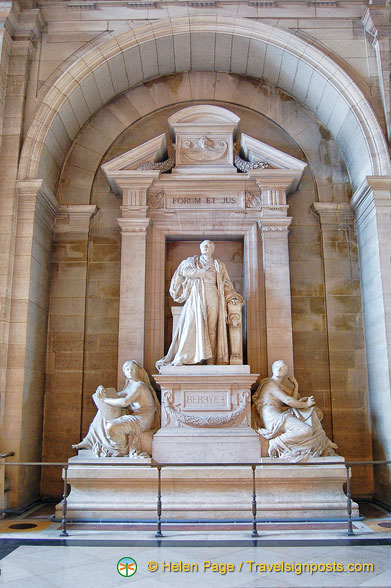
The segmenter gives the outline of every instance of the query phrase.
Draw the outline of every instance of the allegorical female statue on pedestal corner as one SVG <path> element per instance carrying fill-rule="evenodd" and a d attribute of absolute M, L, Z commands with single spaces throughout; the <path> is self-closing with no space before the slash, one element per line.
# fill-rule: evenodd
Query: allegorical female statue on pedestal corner
<path fill-rule="evenodd" d="M 75 449 L 91 449 L 99 457 L 108 457 L 127 456 L 134 457 L 143 456 L 147 457 L 151 452 L 152 440 L 153 433 L 160 427 L 160 405 L 147 373 L 141 365 L 133 359 L 123 363 L 123 373 L 126 379 L 124 390 L 118 392 L 113 388 L 106 388 L 99 386 L 93 396 L 98 411 L 89 427 L 87 434 L 81 442 L 71 447 Z"/>
<path fill-rule="evenodd" d="M 320 421 L 323 416 L 321 412 L 315 405 L 315 397 L 301 398 L 298 394 L 298 385 L 295 377 L 290 377 L 289 381 L 293 386 L 292 390 L 282 384 L 282 380 L 288 373 L 286 362 L 277 359 L 272 366 L 272 376 L 262 381 L 253 397 L 253 426 L 261 436 L 269 441 L 268 456 L 286 458 L 293 462 L 298 462 L 313 457 L 336 455 L 337 445 L 328 439 Z"/>

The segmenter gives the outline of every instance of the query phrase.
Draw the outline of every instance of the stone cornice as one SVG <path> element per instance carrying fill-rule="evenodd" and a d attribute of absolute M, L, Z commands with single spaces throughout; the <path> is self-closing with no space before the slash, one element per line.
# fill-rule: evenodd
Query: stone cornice
<path fill-rule="evenodd" d="M 25 9 L 21 10 L 19 6 L 14 2 L 13 7 L 7 19 L 6 28 L 13 40 L 20 41 L 32 41 L 39 37 L 45 24 L 45 22 L 42 16 L 40 9 Z"/>
<path fill-rule="evenodd" d="M 51 231 L 53 228 L 55 219 L 59 209 L 58 203 L 55 197 L 44 181 L 45 180 L 19 180 L 17 183 L 17 190 L 19 202 L 18 205 L 19 213 L 30 216 L 41 223 Z"/>
<path fill-rule="evenodd" d="M 68 205 L 64 206 L 61 206 L 56 220 L 55 231 L 56 234 L 63 233 L 87 233 L 89 229 L 92 216 L 97 213 L 97 207 L 94 205 Z"/>
<path fill-rule="evenodd" d="M 333 202 L 314 202 L 311 207 L 311 208 L 319 217 L 320 222 L 322 226 L 324 225 L 332 227 L 341 225 L 352 224 L 354 221 L 354 217 L 351 205 L 347 202 L 343 203 Z"/>

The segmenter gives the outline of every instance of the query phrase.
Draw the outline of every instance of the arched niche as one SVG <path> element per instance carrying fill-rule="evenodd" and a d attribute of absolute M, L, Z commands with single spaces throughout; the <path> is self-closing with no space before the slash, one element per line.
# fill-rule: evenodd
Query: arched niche
<path fill-rule="evenodd" d="M 120 93 L 145 81 L 171 73 L 188 71 L 225 71 L 263 80 L 284 90 L 312 111 L 336 139 L 344 156 L 353 186 L 358 187 L 367 175 L 381 175 L 389 173 L 389 162 L 386 145 L 381 128 L 365 96 L 343 69 L 322 52 L 293 35 L 274 27 L 240 19 L 218 18 L 215 22 L 202 16 L 186 19 L 176 18 L 142 26 L 112 38 L 84 55 L 64 72 L 47 93 L 27 133 L 21 157 L 19 179 L 45 178 L 51 188 L 55 187 L 66 154 L 76 135 L 90 116 Z"/>

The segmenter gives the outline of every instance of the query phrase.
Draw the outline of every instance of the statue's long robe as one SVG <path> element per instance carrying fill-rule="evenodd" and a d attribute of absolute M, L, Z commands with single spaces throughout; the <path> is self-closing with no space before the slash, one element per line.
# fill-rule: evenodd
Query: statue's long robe
<path fill-rule="evenodd" d="M 186 301 L 179 318 L 167 355 L 155 364 L 158 370 L 164 365 L 176 365 L 197 364 L 213 357 L 208 330 L 204 279 L 195 277 L 198 271 L 203 268 L 198 255 L 183 260 L 178 267 L 173 276 L 170 287 L 170 294 L 174 301 L 180 303 Z M 218 304 L 217 339 L 216 343 L 217 351 L 216 364 L 229 364 L 229 359 L 226 313 L 226 301 L 236 296 L 241 298 L 235 291 L 224 264 L 216 258 L 214 262 L 216 272 L 218 296 Z"/>

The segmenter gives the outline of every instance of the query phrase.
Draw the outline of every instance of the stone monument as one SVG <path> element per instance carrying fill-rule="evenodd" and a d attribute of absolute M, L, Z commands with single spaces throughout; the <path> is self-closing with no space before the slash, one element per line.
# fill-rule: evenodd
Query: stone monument
<path fill-rule="evenodd" d="M 260 458 L 260 445 L 251 427 L 250 390 L 258 375 L 250 374 L 250 367 L 236 364 L 241 363 L 242 353 L 241 309 L 244 303 L 243 297 L 235 291 L 223 262 L 213 257 L 215 247 L 213 241 L 205 240 L 200 244 L 201 256 L 193 256 L 182 261 L 172 277 L 170 289 L 171 296 L 177 303 L 185 302 L 173 332 L 172 341 L 166 356 L 157 362 L 156 366 L 160 373 L 154 378 L 162 387 L 162 427 L 153 440 L 153 456 L 155 460 L 168 463 L 183 462 L 193 463 L 255 461 Z"/>
<path fill-rule="evenodd" d="M 288 242 L 287 194 L 296 189 L 307 164 L 247 135 L 238 133 L 239 116 L 218 106 L 199 105 L 177 111 L 168 119 L 175 160 L 167 158 L 167 136 L 163 134 L 101 166 L 113 191 L 122 198 L 120 225 L 121 237 L 120 313 L 118 347 L 119 365 L 129 356 L 138 360 L 124 363 L 125 387 L 121 392 L 99 388 L 93 397 L 99 410 L 84 440 L 75 447 L 80 453 L 69 461 L 68 480 L 72 487 L 68 502 L 69 517 L 77 519 L 154 520 L 156 512 L 156 471 L 145 455 L 151 453 L 155 462 L 169 464 L 162 469 L 163 515 L 169 519 L 248 519 L 251 515 L 252 463 L 258 463 L 256 471 L 259 518 L 345 517 L 346 498 L 342 491 L 346 473 L 342 458 L 334 455 L 334 447 L 323 431 L 312 399 L 299 399 L 295 380 L 292 392 L 282 385 L 286 364 L 277 361 L 271 378 L 263 381 L 255 396 L 254 417 L 259 420 L 255 430 L 251 426 L 251 388 L 259 372 L 265 373 L 279 356 L 293 369 L 293 351 Z M 181 261 L 171 281 L 171 298 L 184 305 L 180 313 L 175 309 L 177 320 L 169 350 L 162 359 L 164 344 L 165 255 L 167 239 L 203 239 L 200 254 Z M 212 240 L 234 238 L 243 240 L 245 287 L 243 296 L 235 291 L 223 262 L 213 257 L 214 247 Z M 161 387 L 161 424 L 157 433 L 158 404 L 144 367 Z M 320 467 L 313 468 L 291 463 L 293 459 L 320 460 Z M 261 456 L 261 438 L 268 437 L 271 457 Z M 246 327 L 246 355 L 249 365 L 243 365 L 243 323 Z M 217 468 L 214 463 L 231 464 Z M 153 374 L 156 361 L 159 374 Z M 146 462 L 134 462 L 141 456 Z M 174 465 L 185 462 L 186 468 Z M 266 467 L 271 460 L 275 467 Z"/>

